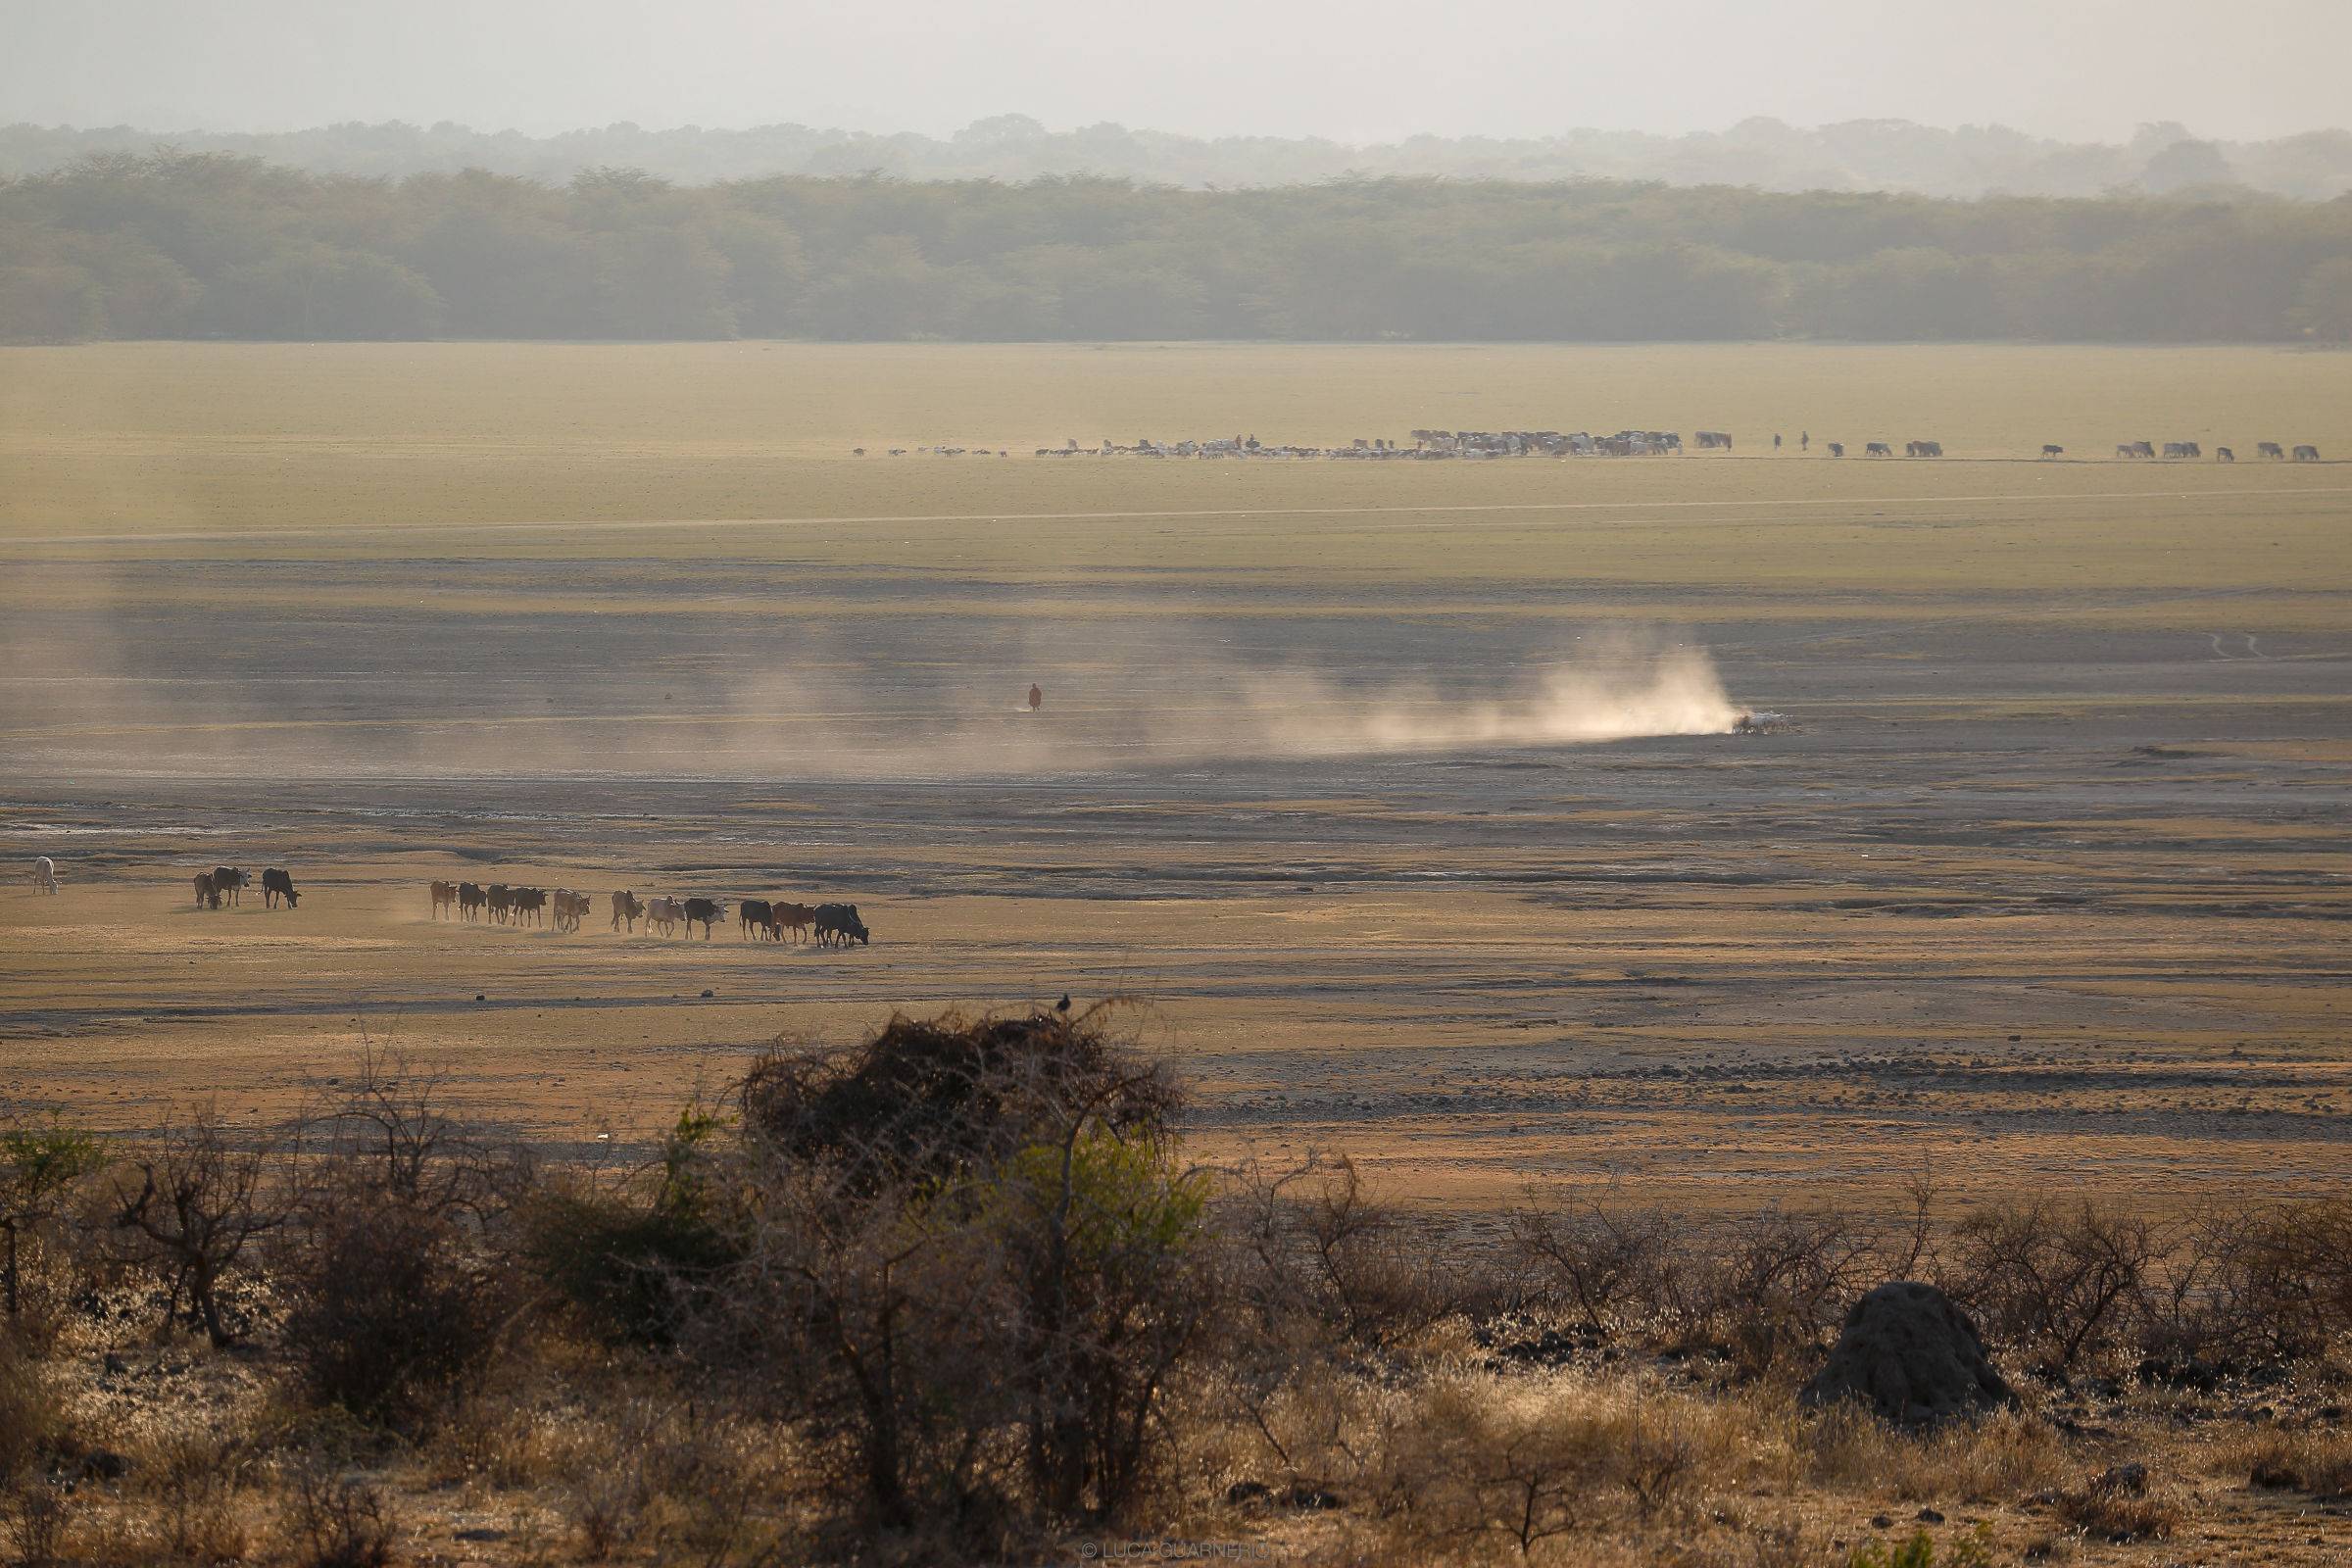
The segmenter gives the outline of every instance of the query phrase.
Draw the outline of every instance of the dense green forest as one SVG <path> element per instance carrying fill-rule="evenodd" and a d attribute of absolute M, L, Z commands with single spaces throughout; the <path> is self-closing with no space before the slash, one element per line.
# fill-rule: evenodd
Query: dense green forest
<path fill-rule="evenodd" d="M 1396 177 L 1245 190 L 1191 190 L 1087 177 L 922 182 L 795 175 L 683 188 L 635 171 L 596 170 L 561 187 L 477 171 L 393 179 L 315 175 L 241 156 L 168 152 L 90 156 L 54 172 L 0 182 L 0 336 L 20 342 L 159 337 L 311 339 L 518 338 L 1147 339 L 1711 340 L 1793 336 L 1873 340 L 2019 338 L 2092 341 L 2244 341 L 2352 338 L 2352 195 L 2322 203 L 2208 196 L 1974 200 L 1593 181 L 1543 184 Z"/>

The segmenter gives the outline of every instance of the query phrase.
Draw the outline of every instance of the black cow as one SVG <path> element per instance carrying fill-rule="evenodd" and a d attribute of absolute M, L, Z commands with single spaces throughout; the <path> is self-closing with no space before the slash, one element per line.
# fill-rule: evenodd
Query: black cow
<path fill-rule="evenodd" d="M 764 900 L 747 899 L 740 902 L 737 912 L 743 938 L 762 937 L 771 940 L 780 940 L 781 933 L 775 919 L 772 902 Z"/>
<path fill-rule="evenodd" d="M 690 937 L 694 923 L 704 924 L 706 941 L 710 940 L 712 923 L 716 920 L 725 918 L 726 910 L 722 901 L 699 898 L 684 900 L 684 922 Z"/>
<path fill-rule="evenodd" d="M 486 891 L 479 885 L 464 880 L 457 888 L 457 901 L 459 911 L 463 917 L 469 921 L 478 921 L 481 911 L 487 904 Z"/>
<path fill-rule="evenodd" d="M 225 897 L 231 905 L 240 903 L 239 895 L 243 887 L 249 884 L 246 875 L 239 867 L 218 866 L 211 872 L 216 892 Z"/>
<path fill-rule="evenodd" d="M 846 947 L 853 941 L 870 945 L 868 929 L 860 920 L 855 905 L 823 904 L 815 911 L 815 941 L 821 947 Z"/>
<path fill-rule="evenodd" d="M 278 898 L 282 897 L 289 908 L 297 907 L 298 895 L 291 882 L 290 875 L 285 869 L 272 867 L 264 869 L 262 880 L 267 907 L 274 907 Z"/>

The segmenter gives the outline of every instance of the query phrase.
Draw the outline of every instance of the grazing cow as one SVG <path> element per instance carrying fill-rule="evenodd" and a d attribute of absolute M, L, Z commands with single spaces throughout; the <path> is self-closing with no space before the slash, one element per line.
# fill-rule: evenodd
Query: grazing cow
<path fill-rule="evenodd" d="M 683 918 L 689 939 L 695 923 L 702 923 L 705 929 L 705 941 L 710 940 L 713 921 L 725 918 L 726 908 L 723 901 L 694 897 L 683 902 Z"/>
<path fill-rule="evenodd" d="M 793 932 L 797 939 L 806 939 L 815 919 L 816 909 L 803 904 L 778 902 L 772 905 L 772 916 L 780 930 Z"/>
<path fill-rule="evenodd" d="M 239 895 L 248 882 L 246 874 L 239 868 L 223 866 L 214 868 L 213 875 L 216 892 L 226 897 L 231 905 L 242 903 Z"/>
<path fill-rule="evenodd" d="M 1867 444 L 1865 455 L 1872 458 L 1885 457 L 1892 457 L 1891 447 L 1888 443 L 1873 441 Z"/>
<path fill-rule="evenodd" d="M 462 881 L 457 888 L 457 901 L 459 911 L 463 917 L 469 921 L 477 921 L 487 903 L 487 892 L 480 886 L 469 881 Z"/>
<path fill-rule="evenodd" d="M 443 881 L 432 881 L 430 885 L 431 911 L 433 919 L 438 919 L 444 906 L 451 906 L 454 918 L 458 898 L 458 890 L 456 885 Z"/>
<path fill-rule="evenodd" d="M 2202 457 L 2201 449 L 2198 443 L 2191 442 L 2166 442 L 2163 446 L 2163 457 L 2168 460 L 2190 459 Z"/>
<path fill-rule="evenodd" d="M 2041 448 L 2040 457 L 2046 459 L 2063 455 L 2064 450 L 2062 446 L 2054 444 L 2043 444 Z"/>
<path fill-rule="evenodd" d="M 859 918 L 857 906 L 853 905 L 826 904 L 818 906 L 815 911 L 815 940 L 820 947 L 847 947 L 852 941 L 869 943 L 868 929 Z"/>
<path fill-rule="evenodd" d="M 505 925 L 514 911 L 514 890 L 504 884 L 492 884 L 485 890 L 487 911 L 494 922 Z"/>
<path fill-rule="evenodd" d="M 746 899 L 739 904 L 737 915 L 743 939 L 762 938 L 773 940 L 781 938 L 773 920 L 773 906 L 769 901 Z"/>
<path fill-rule="evenodd" d="M 2279 443 L 2268 441 L 2258 443 L 2258 457 L 2276 460 L 2283 460 L 2285 455 L 2283 449 Z"/>
<path fill-rule="evenodd" d="M 2320 455 L 2316 445 L 2296 445 L 2292 450 L 2292 462 L 2320 462 Z"/>
<path fill-rule="evenodd" d="M 2154 446 L 2146 441 L 2137 441 L 2132 443 L 2132 455 L 2136 458 L 2154 460 L 2157 455 Z"/>
<path fill-rule="evenodd" d="M 1733 439 L 1730 434 L 1718 431 L 1700 430 L 1694 433 L 1694 443 L 1697 448 L 1703 450 L 1733 450 Z"/>
<path fill-rule="evenodd" d="M 626 930 L 633 934 L 635 923 L 645 913 L 645 906 L 630 891 L 614 891 L 611 896 L 612 929 L 622 929 L 625 921 Z"/>
<path fill-rule="evenodd" d="M 1943 449 L 1938 441 L 1920 440 L 1906 443 L 1906 456 L 1918 458 L 1939 458 L 1943 456 Z"/>
<path fill-rule="evenodd" d="M 678 922 L 684 918 L 684 907 L 675 898 L 658 897 L 646 902 L 644 913 L 650 932 L 658 925 L 663 936 L 673 935 Z"/>
<path fill-rule="evenodd" d="M 1830 442 L 1825 445 L 1831 456 L 1836 459 L 1841 459 L 1845 454 L 1844 444 L 1840 442 Z"/>
<path fill-rule="evenodd" d="M 2216 447 L 2215 462 L 2231 463 L 2235 462 L 2233 451 L 2228 447 Z"/>
<path fill-rule="evenodd" d="M 209 908 L 217 910 L 221 907 L 221 896 L 212 873 L 197 873 L 193 879 L 195 903 L 199 908 Z"/>
<path fill-rule="evenodd" d="M 273 908 L 278 898 L 282 897 L 290 909 L 298 906 L 298 895 L 291 882 L 290 873 L 281 868 L 270 867 L 264 870 L 262 880 L 265 896 L 266 907 Z"/>
<path fill-rule="evenodd" d="M 2116 458 L 2129 460 L 2138 456 L 2133 443 L 2118 443 L 2115 452 Z"/>
<path fill-rule="evenodd" d="M 543 924 L 543 914 L 548 903 L 548 896 L 545 890 L 530 888 L 515 888 L 511 891 L 514 923 L 519 925 L 527 915 L 532 925 L 537 926 Z"/>
<path fill-rule="evenodd" d="M 31 881 L 36 894 L 55 895 L 59 890 L 53 862 L 48 857 L 39 857 L 32 862 Z"/>

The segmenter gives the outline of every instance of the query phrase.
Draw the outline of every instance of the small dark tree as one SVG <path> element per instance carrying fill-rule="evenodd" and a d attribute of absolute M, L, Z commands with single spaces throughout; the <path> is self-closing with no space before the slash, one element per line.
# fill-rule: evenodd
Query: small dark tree
<path fill-rule="evenodd" d="M 53 1122 L 47 1127 L 16 1127 L 0 1133 L 0 1233 L 5 1233 L 5 1305 L 12 1320 L 20 1313 L 20 1234 L 34 1231 L 52 1217 L 74 1186 L 104 1163 L 104 1147 L 96 1137 Z"/>
<path fill-rule="evenodd" d="M 273 1167 L 282 1148 L 273 1136 L 243 1144 L 232 1142 L 210 1107 L 197 1111 L 185 1125 L 167 1128 L 147 1152 L 128 1161 L 129 1175 L 116 1180 L 113 1226 L 129 1240 L 131 1259 L 152 1269 L 168 1285 L 166 1326 L 174 1320 L 184 1292 L 192 1317 L 201 1322 L 215 1348 L 225 1348 L 246 1333 L 247 1324 L 223 1303 L 223 1285 L 245 1261 L 255 1242 L 285 1223 L 284 1191 Z"/>

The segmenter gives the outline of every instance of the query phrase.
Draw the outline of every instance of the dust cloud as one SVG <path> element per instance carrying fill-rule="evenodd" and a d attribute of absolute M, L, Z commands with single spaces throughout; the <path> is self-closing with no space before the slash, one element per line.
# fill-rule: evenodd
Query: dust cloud
<path fill-rule="evenodd" d="M 716 639 L 650 673 L 618 658 L 590 658 L 582 667 L 402 672 L 351 662 L 341 672 L 265 667 L 162 670 L 120 655 L 112 639 L 11 640 L 12 682 L 0 696 L 0 761 L 22 774 L 322 779 L 534 776 L 763 779 L 1002 777 L 1554 747 L 1642 737 L 1726 733 L 1740 714 L 1703 648 L 1609 632 L 1575 639 L 1564 656 L 1412 668 L 1390 649 L 1312 649 L 1290 627 L 1253 652 L 1236 654 L 1199 627 L 1105 619 L 1003 636 L 974 631 L 911 645 L 810 635 L 786 660 L 753 664 Z M 1032 712 L 1025 698 L 1032 680 L 1043 686 L 1044 706 Z"/>

